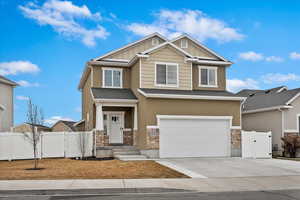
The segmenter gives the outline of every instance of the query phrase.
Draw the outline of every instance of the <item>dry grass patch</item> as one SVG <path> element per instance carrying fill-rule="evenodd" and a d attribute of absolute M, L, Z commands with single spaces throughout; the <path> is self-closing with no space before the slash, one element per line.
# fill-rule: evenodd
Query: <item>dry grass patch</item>
<path fill-rule="evenodd" d="M 69 159 L 44 159 L 39 161 L 39 167 L 46 169 L 41 170 L 25 170 L 26 168 L 30 168 L 34 165 L 32 160 L 26 160 L 9 162 L 7 161 L 0 161 L 0 180 L 11 180 L 46 179 L 124 179 L 157 178 L 188 178 L 185 175 L 152 161 L 130 161 L 108 160 L 99 161 L 89 160 L 86 161 Z"/>

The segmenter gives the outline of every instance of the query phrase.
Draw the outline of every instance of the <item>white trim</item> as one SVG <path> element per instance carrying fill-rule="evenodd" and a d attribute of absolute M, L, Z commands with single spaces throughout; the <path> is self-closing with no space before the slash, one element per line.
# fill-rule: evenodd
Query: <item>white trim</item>
<path fill-rule="evenodd" d="M 150 98 L 159 98 L 176 99 L 196 99 L 213 100 L 225 100 L 240 101 L 245 99 L 245 97 L 236 97 L 218 96 L 212 96 L 194 95 L 185 95 L 167 94 L 148 94 L 139 89 L 138 88 L 138 92 L 144 96 Z"/>
<path fill-rule="evenodd" d="M 132 131 L 132 128 L 124 128 L 123 131 Z"/>
<path fill-rule="evenodd" d="M 300 132 L 299 122 L 300 118 L 300 116 L 299 112 L 296 116 L 297 119 L 296 120 L 297 130 L 299 131 L 297 131 L 299 136 Z"/>
<path fill-rule="evenodd" d="M 241 126 L 231 126 L 231 129 L 242 129 Z"/>
<path fill-rule="evenodd" d="M 99 103 L 97 103 L 96 106 L 96 127 L 95 125 L 96 130 L 102 131 L 103 129 L 104 131 L 103 120 L 103 109 L 102 111 L 103 105 Z M 89 121 L 88 119 L 87 122 Z"/>
<path fill-rule="evenodd" d="M 122 47 L 115 50 L 109 52 L 99 57 L 92 59 L 94 60 L 98 60 L 100 59 L 108 56 L 122 50 L 126 48 L 134 45 L 141 42 L 146 40 L 152 37 L 156 36 L 160 38 L 165 41 L 167 41 L 167 39 L 163 36 L 158 33 L 154 33 L 152 34 L 151 34 L 141 39 L 134 42 L 128 44 Z"/>
<path fill-rule="evenodd" d="M 156 115 L 157 119 L 157 126 L 160 126 L 160 120 L 163 119 L 219 119 L 230 120 L 230 127 L 232 127 L 232 121 L 233 117 L 231 116 L 207 116 L 191 115 Z"/>
<path fill-rule="evenodd" d="M 142 83 L 142 77 L 141 73 L 142 67 L 142 61 L 143 60 L 139 59 L 139 86 L 141 89 L 142 85 L 141 87 Z M 131 78 L 132 78 L 132 77 L 131 76 Z"/>
<path fill-rule="evenodd" d="M 98 102 L 101 103 L 107 103 L 105 102 L 112 103 L 137 103 L 138 101 L 139 100 L 131 99 L 94 99 L 94 100 L 97 104 Z"/>
<path fill-rule="evenodd" d="M 137 108 L 138 110 L 136 103 L 134 106 L 134 126 L 133 127 L 134 131 L 138 130 L 138 113 Z"/>
<path fill-rule="evenodd" d="M 101 61 L 106 61 L 119 62 L 125 62 L 127 63 L 131 60 L 124 59 L 120 59 L 110 58 L 106 58 Z"/>
<path fill-rule="evenodd" d="M 198 65 L 198 75 L 199 79 L 198 77 L 199 82 L 198 83 L 198 87 L 210 87 L 217 88 L 218 86 L 218 75 L 217 70 L 218 72 L 218 67 L 206 66 L 202 66 Z M 201 84 L 201 69 L 207 69 L 207 81 L 208 85 L 205 85 Z M 210 85 L 209 82 L 210 81 L 209 78 L 209 70 L 213 70 L 212 69 L 214 70 L 215 78 L 215 83 L 214 85 Z"/>
<path fill-rule="evenodd" d="M 256 110 L 243 111 L 242 114 L 255 113 L 259 112 L 270 111 L 274 110 L 283 109 L 281 108 L 286 109 L 293 108 L 293 106 L 281 105 L 283 106 L 276 106 L 267 108 L 255 109 Z"/>
<path fill-rule="evenodd" d="M 283 91 L 283 90 L 287 90 L 288 88 L 285 86 L 283 86 L 283 87 L 276 91 L 276 93 L 279 93 Z"/>
<path fill-rule="evenodd" d="M 205 64 L 218 65 L 222 65 L 229 66 L 233 64 L 232 62 L 227 61 L 223 61 L 207 60 L 201 60 L 194 58 L 187 58 L 186 61 L 190 61 L 198 64 Z"/>
<path fill-rule="evenodd" d="M 118 103 L 120 104 L 116 103 L 102 103 L 103 106 L 120 107 L 133 107 L 137 104 L 126 104 Z"/>
<path fill-rule="evenodd" d="M 187 49 L 188 47 L 188 40 L 186 39 L 181 39 L 180 41 L 180 45 L 182 49 Z M 183 44 L 184 40 L 186 42 L 186 46 L 184 45 Z"/>
<path fill-rule="evenodd" d="M 185 37 L 189 39 L 204 49 L 217 57 L 224 61 L 229 61 L 223 57 L 219 55 L 215 52 L 202 44 L 196 40 L 194 39 L 190 36 L 186 34 L 184 34 L 180 36 L 176 38 L 175 38 L 169 42 L 172 42 L 176 41 Z"/>
<path fill-rule="evenodd" d="M 298 133 L 298 130 L 294 129 L 288 129 L 284 130 L 284 133 L 288 132 L 289 133 Z"/>
<path fill-rule="evenodd" d="M 298 93 L 286 103 L 286 105 L 290 105 L 294 100 L 300 96 L 300 92 Z"/>
<path fill-rule="evenodd" d="M 155 125 L 149 125 L 145 127 L 148 129 L 160 128 L 158 127 L 160 126 Z"/>
<path fill-rule="evenodd" d="M 190 75 L 191 81 L 191 90 L 193 90 L 193 63 L 191 63 L 191 77 Z"/>
<path fill-rule="evenodd" d="M 121 62 L 115 62 L 99 61 L 90 61 L 89 64 L 93 65 L 108 66 L 124 67 L 129 67 L 129 63 Z"/>
<path fill-rule="evenodd" d="M 147 54 L 162 47 L 166 45 L 170 45 L 171 46 L 186 56 L 190 57 L 192 58 L 193 56 L 187 52 L 182 49 L 178 47 L 174 44 L 169 42 L 166 42 L 162 43 L 159 45 L 152 48 L 146 50 L 140 53 L 143 54 Z"/>
<path fill-rule="evenodd" d="M 81 123 L 85 121 L 84 119 L 81 120 L 73 124 L 75 125 L 72 126 L 76 126 Z"/>
<path fill-rule="evenodd" d="M 123 88 L 123 69 L 121 68 L 111 68 L 103 67 L 102 70 L 102 88 Z M 112 86 L 105 86 L 105 71 L 112 71 Z M 113 86 L 114 80 L 114 74 L 113 72 L 115 71 L 119 71 L 120 73 L 120 86 Z"/>
<path fill-rule="evenodd" d="M 91 70 L 91 80 L 90 78 L 91 82 L 91 87 L 94 87 L 94 75 L 93 77 L 94 73 L 94 69 L 92 67 Z"/>
<path fill-rule="evenodd" d="M 177 63 L 163 62 L 155 62 L 155 70 L 154 85 L 157 87 L 179 87 L 179 65 Z M 157 84 L 157 78 L 156 80 L 157 74 L 157 65 L 166 65 L 166 82 L 167 82 L 168 72 L 168 68 L 167 66 L 170 65 L 176 66 L 177 77 L 175 78 L 177 78 L 176 83 L 177 81 L 176 85 L 174 84 Z"/>

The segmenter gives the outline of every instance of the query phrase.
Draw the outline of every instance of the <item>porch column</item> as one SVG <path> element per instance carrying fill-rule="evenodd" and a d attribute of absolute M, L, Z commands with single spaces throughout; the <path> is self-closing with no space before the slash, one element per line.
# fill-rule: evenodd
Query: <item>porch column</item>
<path fill-rule="evenodd" d="M 96 103 L 96 130 L 102 131 L 104 129 L 103 126 L 103 117 L 102 104 L 100 103 Z"/>
<path fill-rule="evenodd" d="M 138 121 L 137 112 L 137 105 L 134 105 L 134 127 L 133 127 L 135 131 L 138 129 L 138 122 L 137 119 Z"/>

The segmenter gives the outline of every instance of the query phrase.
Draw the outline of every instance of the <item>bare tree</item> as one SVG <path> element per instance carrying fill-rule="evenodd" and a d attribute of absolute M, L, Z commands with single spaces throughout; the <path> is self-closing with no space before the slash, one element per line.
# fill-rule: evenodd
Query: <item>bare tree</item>
<path fill-rule="evenodd" d="M 38 169 L 37 146 L 37 145 L 40 139 L 40 135 L 41 133 L 37 127 L 39 125 L 43 125 L 44 123 L 44 118 L 42 109 L 40 109 L 37 105 L 33 104 L 31 99 L 29 99 L 28 104 L 27 118 L 27 122 L 30 126 L 30 131 L 31 129 L 30 135 L 25 135 L 31 142 L 33 146 L 34 156 L 34 168 L 32 169 Z"/>

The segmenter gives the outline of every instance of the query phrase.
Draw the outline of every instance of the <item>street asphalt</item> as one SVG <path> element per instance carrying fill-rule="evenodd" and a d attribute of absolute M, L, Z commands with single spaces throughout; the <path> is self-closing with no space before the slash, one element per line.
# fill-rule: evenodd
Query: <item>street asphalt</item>
<path fill-rule="evenodd" d="M 261 191 L 251 191 L 229 192 L 201 192 L 182 190 L 171 189 L 155 188 L 150 188 L 146 189 L 103 189 L 97 190 L 93 189 L 85 190 L 51 190 L 29 191 L 0 191 L 0 200 L 64 200 L 62 199 L 73 200 L 132 200 L 136 199 L 151 200 L 190 200 L 194 199 L 209 200 L 275 200 L 300 200 L 300 190 L 283 190 Z"/>

